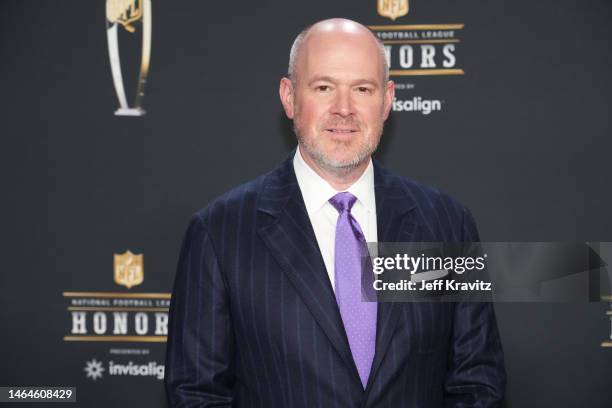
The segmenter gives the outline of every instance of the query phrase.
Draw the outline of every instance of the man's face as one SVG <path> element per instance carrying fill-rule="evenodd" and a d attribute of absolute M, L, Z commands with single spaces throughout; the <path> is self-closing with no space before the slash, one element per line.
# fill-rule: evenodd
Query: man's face
<path fill-rule="evenodd" d="M 281 83 L 281 96 L 287 115 L 294 120 L 294 127 L 305 159 L 329 171 L 354 168 L 365 162 L 375 150 L 381 137 L 384 121 L 388 116 L 394 90 L 393 82 L 384 83 L 384 72 L 378 47 L 374 40 L 363 33 L 316 33 L 308 35 L 297 61 L 296 78 L 293 84 L 284 78 L 288 99 L 283 98 L 283 83 Z"/>

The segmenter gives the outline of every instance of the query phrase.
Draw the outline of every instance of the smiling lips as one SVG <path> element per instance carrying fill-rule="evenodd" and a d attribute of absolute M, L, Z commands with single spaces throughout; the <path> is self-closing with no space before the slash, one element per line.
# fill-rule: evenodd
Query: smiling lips
<path fill-rule="evenodd" d="M 347 134 L 354 133 L 359 131 L 359 129 L 351 128 L 327 128 L 326 131 L 338 134 Z"/>
<path fill-rule="evenodd" d="M 343 128 L 333 127 L 331 128 L 326 128 L 325 131 L 331 140 L 337 142 L 348 143 L 353 141 L 357 136 L 361 129 L 357 128 Z"/>

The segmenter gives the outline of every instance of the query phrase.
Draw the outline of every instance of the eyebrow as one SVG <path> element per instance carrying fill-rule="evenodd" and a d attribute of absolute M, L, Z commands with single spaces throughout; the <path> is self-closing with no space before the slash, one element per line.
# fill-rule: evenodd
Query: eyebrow
<path fill-rule="evenodd" d="M 313 83 L 321 81 L 323 82 L 327 82 L 336 83 L 337 81 L 333 78 L 329 76 L 321 75 L 323 76 L 316 76 L 311 79 L 308 83 L 308 85 L 312 85 Z M 361 78 L 363 79 L 358 79 L 354 81 L 351 82 L 354 84 L 369 84 L 373 86 L 378 87 L 379 85 L 377 82 L 371 79 Z"/>

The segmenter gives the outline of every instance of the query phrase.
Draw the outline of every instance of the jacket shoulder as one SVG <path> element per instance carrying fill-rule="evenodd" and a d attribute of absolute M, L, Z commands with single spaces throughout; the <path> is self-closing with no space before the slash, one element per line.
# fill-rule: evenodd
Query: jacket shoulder
<path fill-rule="evenodd" d="M 424 211 L 438 211 L 449 208 L 456 212 L 460 213 L 467 210 L 467 207 L 447 193 L 436 187 L 421 183 L 406 177 L 396 174 L 385 169 L 381 169 L 381 174 L 388 184 L 400 187 L 413 201 L 415 205 Z"/>
<path fill-rule="evenodd" d="M 204 225 L 210 225 L 210 223 L 223 218 L 233 218 L 238 216 L 245 211 L 254 211 L 255 209 L 266 178 L 271 173 L 266 173 L 236 187 L 215 198 L 207 205 L 194 213 L 194 218 L 198 218 Z"/>
<path fill-rule="evenodd" d="M 388 171 L 384 169 L 380 169 L 381 178 L 387 186 L 387 191 L 399 191 L 410 200 L 422 223 L 435 239 L 447 241 L 462 240 L 478 240 L 478 233 L 471 213 L 465 205 L 447 193 L 437 188 Z"/>

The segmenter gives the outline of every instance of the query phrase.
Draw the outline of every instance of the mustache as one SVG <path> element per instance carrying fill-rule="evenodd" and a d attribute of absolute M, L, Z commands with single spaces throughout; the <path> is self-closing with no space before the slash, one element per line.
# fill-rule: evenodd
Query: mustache
<path fill-rule="evenodd" d="M 321 130 L 333 128 L 353 128 L 361 130 L 362 126 L 360 121 L 356 119 L 352 116 L 345 119 L 340 118 L 334 118 L 326 120 L 320 127 Z"/>

